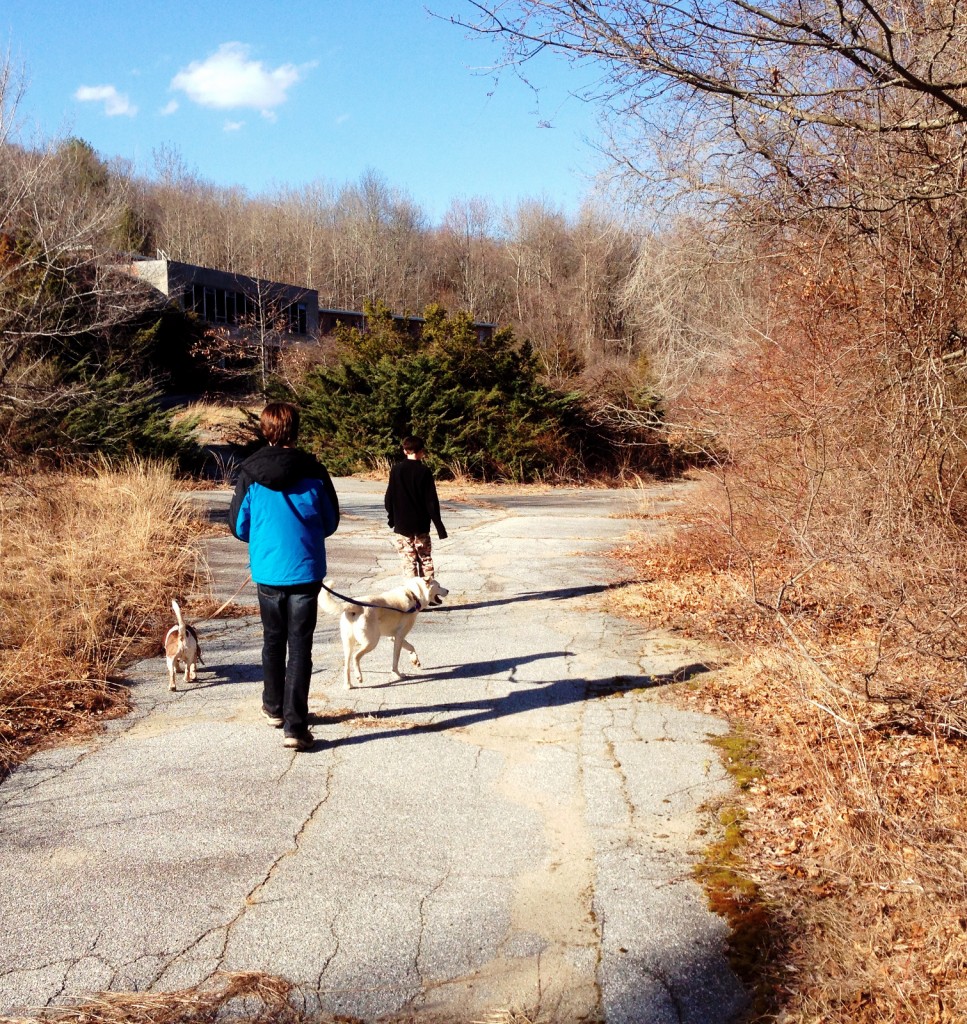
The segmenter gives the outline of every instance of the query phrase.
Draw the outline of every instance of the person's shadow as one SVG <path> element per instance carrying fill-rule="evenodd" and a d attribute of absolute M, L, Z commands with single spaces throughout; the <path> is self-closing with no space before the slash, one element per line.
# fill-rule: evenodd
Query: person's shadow
<path fill-rule="evenodd" d="M 593 584 L 549 590 L 522 592 L 494 600 L 460 604 L 447 603 L 445 607 L 423 610 L 427 612 L 442 613 L 488 608 L 528 601 L 543 600 L 563 601 L 616 590 L 631 585 L 632 580 L 613 583 Z"/>
<path fill-rule="evenodd" d="M 618 676 L 600 679 L 570 678 L 554 680 L 541 685 L 521 684 L 522 688 L 502 696 L 424 705 L 406 706 L 368 711 L 342 711 L 332 715 L 313 714 L 311 724 L 351 724 L 356 719 L 375 720 L 386 719 L 388 727 L 382 730 L 369 728 L 362 732 L 326 741 L 325 748 L 348 746 L 372 741 L 459 729 L 481 722 L 544 708 L 556 707 L 639 690 L 651 689 L 677 682 L 682 682 L 698 674 L 712 670 L 715 666 L 695 662 L 666 675 Z M 568 652 L 550 652 L 518 659 L 503 659 L 443 669 L 440 673 L 428 673 L 413 682 L 426 681 L 429 675 L 435 680 L 473 678 L 509 669 L 512 675 L 518 665 L 544 658 L 570 656 Z M 436 720 L 394 725 L 401 718 L 416 716 L 446 716 Z"/>

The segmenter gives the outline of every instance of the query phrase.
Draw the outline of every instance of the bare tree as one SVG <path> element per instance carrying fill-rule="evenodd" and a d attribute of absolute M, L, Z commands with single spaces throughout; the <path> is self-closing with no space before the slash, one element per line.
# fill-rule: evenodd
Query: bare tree
<path fill-rule="evenodd" d="M 767 307 L 763 305 L 761 284 L 764 267 L 753 236 L 745 235 L 733 225 L 730 231 L 711 223 L 684 219 L 643 236 L 629 274 L 619 292 L 627 323 L 626 336 L 634 330 L 640 353 L 646 355 L 656 388 L 668 399 L 678 399 L 697 379 L 721 367 L 722 359 L 754 333 L 768 332 Z"/>
<path fill-rule="evenodd" d="M 634 326 L 625 318 L 625 308 L 622 297 L 625 284 L 634 267 L 639 246 L 631 230 L 620 223 L 613 214 L 587 204 L 581 210 L 571 229 L 572 241 L 577 261 L 572 288 L 575 343 L 586 359 L 613 349 L 618 341 L 624 339 L 629 346 L 633 346 Z"/>
<path fill-rule="evenodd" d="M 8 63 L 0 71 L 0 149 L 0 403 L 6 410 L 23 411 L 68 400 L 61 381 L 53 386 L 46 362 L 83 337 L 104 338 L 118 325 L 129 321 L 155 302 L 146 289 L 119 268 L 113 250 L 128 212 L 128 184 L 117 179 L 85 143 L 73 139 L 28 149 L 10 140 L 19 94 L 18 79 Z"/>
<path fill-rule="evenodd" d="M 592 60 L 606 69 L 602 96 L 630 104 L 664 98 L 675 86 L 750 106 L 763 117 L 778 116 L 800 125 L 814 124 L 870 132 L 932 131 L 967 122 L 966 22 L 958 3 L 924 5 L 913 0 L 888 3 L 877 0 L 768 0 L 762 3 L 728 0 L 713 5 L 695 0 L 613 0 L 604 3 L 579 0 L 502 0 L 496 3 L 467 1 L 478 17 L 452 20 L 473 30 L 503 38 L 508 61 L 520 67 L 543 48 L 557 49 L 576 61 Z M 873 93 L 890 102 L 870 105 Z"/>
<path fill-rule="evenodd" d="M 501 318 L 506 300 L 504 283 L 501 278 L 498 235 L 499 229 L 497 212 L 492 203 L 483 197 L 453 200 L 445 214 L 438 235 L 442 267 L 438 270 L 445 287 L 452 292 L 452 301 L 444 304 L 466 310 L 479 318 L 493 320 Z"/>
<path fill-rule="evenodd" d="M 781 618 L 791 606 L 788 634 L 859 695 L 909 698 L 911 719 L 963 697 L 967 594 L 962 532 L 967 528 L 967 244 L 967 12 L 963 0 L 925 4 L 918 0 L 609 0 L 510 0 L 466 3 L 473 15 L 456 21 L 504 42 L 504 62 L 528 76 L 531 56 L 546 49 L 595 66 L 613 157 L 643 197 L 671 181 L 661 199 L 686 194 L 692 219 L 648 234 L 625 292 L 627 307 L 667 388 L 684 392 L 688 410 L 716 436 L 729 497 L 719 525 L 734 541 L 751 599 Z M 805 636 L 815 623 L 810 608 L 866 608 L 874 628 L 845 649 Z"/>
<path fill-rule="evenodd" d="M 504 0 L 494 3 L 466 1 L 473 14 L 451 20 L 476 32 L 498 38 L 504 45 L 502 61 L 527 77 L 530 59 L 543 50 L 557 51 L 577 64 L 593 64 L 599 85 L 584 95 L 602 102 L 610 114 L 608 127 L 615 161 L 639 179 L 681 174 L 691 181 L 712 181 L 723 194 L 732 195 L 737 170 L 795 190 L 806 203 L 834 190 L 839 202 L 878 207 L 904 197 L 947 196 L 951 185 L 936 159 L 915 160 L 895 181 L 866 195 L 855 178 L 847 187 L 842 170 L 849 165 L 850 138 L 908 136 L 922 146 L 934 133 L 946 141 L 952 128 L 961 144 L 967 116 L 967 24 L 961 1 L 924 5 L 918 0 L 768 0 L 762 3 L 734 0 L 711 4 L 695 0 Z M 941 143 L 941 152 L 963 166 L 962 145 L 951 151 Z"/>

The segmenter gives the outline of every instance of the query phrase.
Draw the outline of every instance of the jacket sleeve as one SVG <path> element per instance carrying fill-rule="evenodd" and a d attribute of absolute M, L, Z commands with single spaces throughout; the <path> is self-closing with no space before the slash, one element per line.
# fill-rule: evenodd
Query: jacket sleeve
<path fill-rule="evenodd" d="M 319 464 L 321 472 L 319 478 L 323 485 L 323 490 L 331 508 L 331 516 L 324 516 L 325 522 L 325 537 L 331 536 L 337 529 L 340 519 L 340 508 L 338 498 L 330 476 L 327 470 Z"/>
<path fill-rule="evenodd" d="M 250 511 L 248 496 L 250 481 L 248 474 L 242 471 L 239 475 L 229 509 L 228 518 L 228 524 L 231 532 L 238 539 L 247 543 L 249 539 Z"/>
<path fill-rule="evenodd" d="M 442 522 L 440 506 L 434 480 L 430 477 L 427 490 L 427 510 L 441 540 L 447 538 L 448 534 Z"/>

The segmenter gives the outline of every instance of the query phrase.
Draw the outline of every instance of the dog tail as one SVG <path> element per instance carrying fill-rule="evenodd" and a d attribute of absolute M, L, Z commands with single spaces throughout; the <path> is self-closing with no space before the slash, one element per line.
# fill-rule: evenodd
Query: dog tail
<path fill-rule="evenodd" d="M 178 627 L 179 640 L 183 643 L 185 639 L 186 631 L 186 626 L 178 602 L 174 599 L 172 599 L 172 606 Z"/>
<path fill-rule="evenodd" d="M 332 582 L 329 578 L 323 581 L 323 589 L 320 590 L 319 599 L 319 605 L 322 610 L 329 615 L 338 616 L 347 608 L 346 604 L 333 598 L 333 597 L 327 588 L 331 586 Z"/>

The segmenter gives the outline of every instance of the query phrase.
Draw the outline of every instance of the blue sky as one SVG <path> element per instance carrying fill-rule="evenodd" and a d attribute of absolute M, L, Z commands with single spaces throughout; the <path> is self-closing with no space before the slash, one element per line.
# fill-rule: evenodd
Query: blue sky
<path fill-rule="evenodd" d="M 372 171 L 411 196 L 437 222 L 452 199 L 485 196 L 499 205 L 542 196 L 569 213 L 576 212 L 602 162 L 592 144 L 596 134 L 596 110 L 573 96 L 589 81 L 561 60 L 550 58 L 528 68 L 538 95 L 507 71 L 496 80 L 484 70 L 499 61 L 499 48 L 483 37 L 467 39 L 463 29 L 432 17 L 421 0 L 284 0 L 280 2 L 148 0 L 5 0 L 0 10 L 0 34 L 14 63 L 26 69 L 27 90 L 18 112 L 42 138 L 74 135 L 86 140 L 103 156 L 128 158 L 140 173 L 150 174 L 157 149 L 172 147 L 199 177 L 219 185 L 241 185 L 252 193 L 319 180 L 341 185 Z M 433 11 L 470 16 L 467 0 L 432 0 Z"/>

